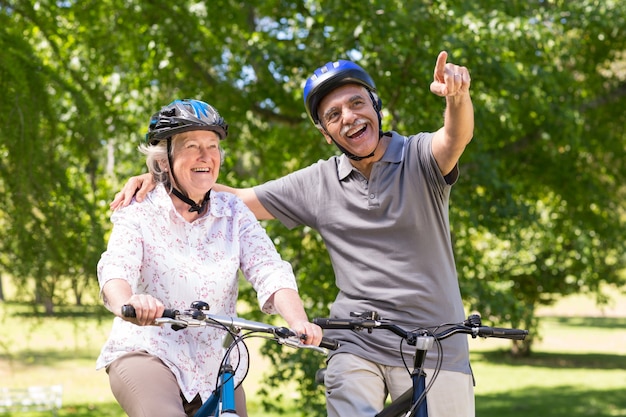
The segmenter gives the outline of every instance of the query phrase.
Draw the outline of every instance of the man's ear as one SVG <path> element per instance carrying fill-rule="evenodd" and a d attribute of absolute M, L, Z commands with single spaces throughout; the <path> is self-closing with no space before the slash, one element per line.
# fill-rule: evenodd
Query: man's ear
<path fill-rule="evenodd" d="M 376 110 L 380 113 L 382 110 L 382 101 L 376 93 L 370 91 L 369 93 Z"/>
<path fill-rule="evenodd" d="M 324 128 L 320 126 L 318 126 L 318 129 L 322 135 L 323 135 L 325 139 L 328 144 L 332 144 L 333 143 L 331 137 L 329 136 Z"/>

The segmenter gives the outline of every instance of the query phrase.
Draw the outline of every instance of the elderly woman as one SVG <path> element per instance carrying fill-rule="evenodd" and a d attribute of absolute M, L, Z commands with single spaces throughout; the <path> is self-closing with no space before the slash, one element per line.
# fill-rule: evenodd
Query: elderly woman
<path fill-rule="evenodd" d="M 97 369 L 106 368 L 113 394 L 129 416 L 192 416 L 213 391 L 222 355 L 222 332 L 211 328 L 197 328 L 174 331 L 167 326 L 152 326 L 155 319 L 161 316 L 165 308 L 186 309 L 194 299 L 208 301 L 211 314 L 235 315 L 238 290 L 238 273 L 239 269 L 256 291 L 262 312 L 280 314 L 295 332 L 307 336 L 306 343 L 320 344 L 322 329 L 308 321 L 290 265 L 282 260 L 264 230 L 243 202 L 230 193 L 210 192 L 218 177 L 222 156 L 220 141 L 227 136 L 228 125 L 211 105 L 197 100 L 176 100 L 152 115 L 147 135 L 147 144 L 140 147 L 157 186 L 148 196 L 144 204 L 132 204 L 112 214 L 113 229 L 106 249 L 98 265 L 98 277 L 104 304 L 116 316 L 111 333 L 97 361 Z M 126 304 L 135 307 L 136 319 L 122 318 L 121 307 Z"/>

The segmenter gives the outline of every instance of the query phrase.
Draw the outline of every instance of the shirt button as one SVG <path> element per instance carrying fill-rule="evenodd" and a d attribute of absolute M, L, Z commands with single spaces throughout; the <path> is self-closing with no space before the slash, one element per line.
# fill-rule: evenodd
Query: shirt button
<path fill-rule="evenodd" d="M 372 192 L 369 196 L 370 199 L 375 199 L 375 194 L 373 193 Z"/>

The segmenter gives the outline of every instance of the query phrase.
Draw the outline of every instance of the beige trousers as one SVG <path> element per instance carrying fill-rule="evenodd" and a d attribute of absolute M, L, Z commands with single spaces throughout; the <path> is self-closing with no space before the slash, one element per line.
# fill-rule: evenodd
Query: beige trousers
<path fill-rule="evenodd" d="M 152 417 L 156 416 L 179 417 L 192 417 L 202 405 L 199 394 L 190 403 L 185 399 L 181 392 L 174 374 L 170 370 L 159 358 L 142 351 L 128 353 L 112 362 L 106 369 L 113 395 L 129 417 Z M 240 417 L 247 417 L 245 406 L 245 394 L 240 386 L 236 391 L 236 406 Z"/>
<path fill-rule="evenodd" d="M 388 395 L 392 400 L 397 398 L 412 386 L 412 381 L 406 369 L 402 367 L 380 365 L 351 354 L 337 354 L 329 360 L 325 378 L 328 417 L 344 417 L 349 416 L 372 417 L 382 410 Z M 428 411 L 429 417 L 475 417 L 473 380 L 472 376 L 458 372 L 440 371 L 433 385 L 427 395 Z M 434 372 L 432 369 L 426 369 L 427 376 L 426 383 L 428 385 Z"/>

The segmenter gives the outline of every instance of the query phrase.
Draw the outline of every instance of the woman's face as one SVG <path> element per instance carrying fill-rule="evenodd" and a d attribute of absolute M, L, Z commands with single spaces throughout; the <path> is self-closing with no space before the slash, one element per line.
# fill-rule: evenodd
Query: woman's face
<path fill-rule="evenodd" d="M 218 177 L 221 161 L 221 155 L 219 146 L 220 138 L 215 132 L 198 130 L 181 133 L 173 136 L 172 143 L 172 156 L 173 170 L 178 187 L 188 195 L 193 201 L 200 201 L 216 182 Z"/>

